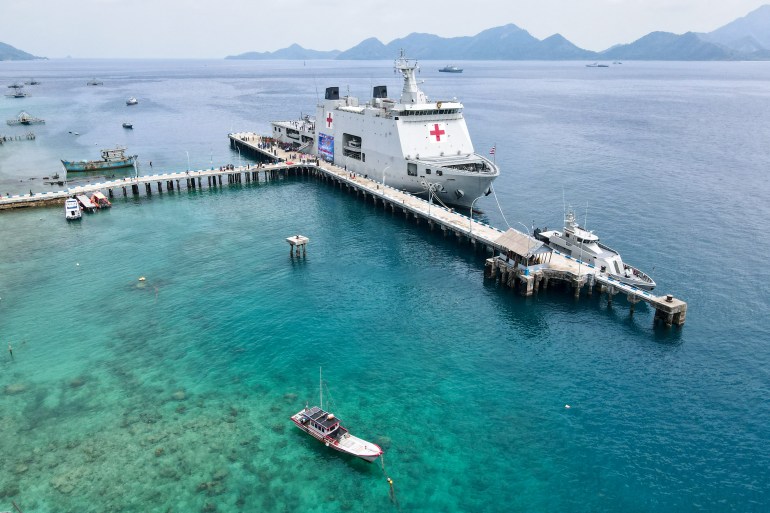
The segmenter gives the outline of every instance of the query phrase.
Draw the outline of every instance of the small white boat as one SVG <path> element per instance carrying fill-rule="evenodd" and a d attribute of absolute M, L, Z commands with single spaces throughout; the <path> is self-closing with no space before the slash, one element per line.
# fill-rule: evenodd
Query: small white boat
<path fill-rule="evenodd" d="M 458 73 L 462 73 L 464 69 L 457 67 L 459 66 L 452 65 L 448 65 L 444 67 L 439 69 L 439 72 Z"/>
<path fill-rule="evenodd" d="M 134 97 L 129 97 L 126 101 L 126 105 L 128 105 L 129 106 L 138 104 L 138 100 Z"/>
<path fill-rule="evenodd" d="M 122 127 L 126 129 L 133 129 L 133 124 L 129 122 L 124 122 L 123 124 L 122 122 Z"/>
<path fill-rule="evenodd" d="M 65 218 L 68 220 L 76 220 L 81 219 L 82 215 L 81 209 L 76 199 L 72 198 L 68 198 L 65 202 Z"/>
<path fill-rule="evenodd" d="M 321 387 L 320 400 L 320 406 L 306 407 L 291 417 L 296 426 L 334 450 L 358 457 L 368 462 L 372 462 L 383 454 L 382 448 L 375 444 L 354 436 L 345 428 L 341 425 L 341 421 L 331 413 L 323 410 L 323 384 L 320 378 L 321 372 L 319 368 L 319 379 Z"/>
<path fill-rule="evenodd" d="M 536 238 L 546 243 L 550 248 L 586 263 L 594 265 L 598 270 L 625 284 L 645 290 L 651 290 L 655 288 L 656 284 L 652 278 L 640 270 L 628 264 L 623 262 L 618 252 L 599 242 L 599 237 L 591 231 L 586 230 L 578 224 L 574 212 L 570 208 L 565 215 L 565 226 L 563 231 L 543 231 L 536 229 L 534 234 Z"/>

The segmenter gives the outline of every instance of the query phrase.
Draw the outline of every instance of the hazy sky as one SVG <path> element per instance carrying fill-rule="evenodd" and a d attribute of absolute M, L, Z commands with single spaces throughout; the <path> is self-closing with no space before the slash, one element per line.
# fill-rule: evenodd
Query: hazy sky
<path fill-rule="evenodd" d="M 487 28 L 513 23 L 541 39 L 558 32 L 580 47 L 591 50 L 602 50 L 618 43 L 628 43 L 652 31 L 658 30 L 680 33 L 691 31 L 708 32 L 744 15 L 770 0 L 443 0 L 439 1 L 401 0 L 233 0 L 227 1 L 171 0 L 0 0 L 0 41 L 36 55 L 49 57 L 186 58 L 219 58 L 248 51 L 272 51 L 296 43 L 316 50 L 347 49 L 369 37 L 375 37 L 386 43 L 413 32 L 431 33 L 444 37 L 473 35 Z"/>

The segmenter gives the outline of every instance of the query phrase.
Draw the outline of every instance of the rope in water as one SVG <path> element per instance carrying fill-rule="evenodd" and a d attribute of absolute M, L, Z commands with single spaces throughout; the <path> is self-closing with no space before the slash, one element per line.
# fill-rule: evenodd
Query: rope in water
<path fill-rule="evenodd" d="M 382 472 L 386 479 L 389 486 L 389 496 L 391 501 L 398 510 L 401 511 L 401 506 L 397 499 L 393 481 L 387 474 L 385 469 L 384 458 L 384 454 L 380 455 Z"/>

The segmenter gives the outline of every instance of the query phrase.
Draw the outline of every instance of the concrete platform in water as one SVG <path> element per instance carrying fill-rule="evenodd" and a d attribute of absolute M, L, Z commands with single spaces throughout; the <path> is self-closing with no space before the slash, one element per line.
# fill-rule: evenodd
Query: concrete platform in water
<path fill-rule="evenodd" d="M 625 293 L 633 311 L 635 303 L 645 301 L 656 309 L 655 319 L 663 321 L 667 325 L 683 325 L 686 317 L 687 303 L 669 296 L 656 296 L 646 291 L 625 285 L 600 272 L 591 265 L 549 250 L 537 239 L 512 228 L 504 231 L 473 219 L 452 209 L 441 206 L 373 180 L 348 172 L 343 168 L 308 155 L 284 151 L 253 132 L 229 134 L 231 146 L 272 163 L 140 176 L 85 185 L 64 190 L 0 198 L 0 210 L 14 208 L 62 204 L 67 197 L 106 189 L 110 197 L 121 188 L 125 196 L 129 187 L 134 195 L 138 195 L 143 185 L 147 196 L 152 195 L 152 185 L 157 184 L 157 192 L 180 190 L 183 184 L 188 190 L 201 189 L 206 184 L 210 189 L 227 184 L 248 183 L 272 179 L 280 175 L 305 175 L 314 176 L 336 187 L 343 188 L 394 212 L 398 211 L 417 222 L 426 221 L 431 230 L 438 227 L 445 235 L 453 235 L 462 241 L 466 240 L 475 247 L 480 247 L 493 256 L 486 261 L 485 276 L 497 279 L 509 286 L 518 287 L 522 295 L 532 295 L 552 281 L 567 282 L 573 289 L 576 297 L 585 285 L 590 295 L 596 287 L 602 293 L 607 293 L 610 303 L 614 294 Z"/>

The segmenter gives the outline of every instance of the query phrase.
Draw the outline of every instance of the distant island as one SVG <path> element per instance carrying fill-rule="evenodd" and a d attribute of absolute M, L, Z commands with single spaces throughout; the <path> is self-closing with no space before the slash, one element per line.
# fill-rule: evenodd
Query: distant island
<path fill-rule="evenodd" d="M 428 60 L 668 60 L 695 61 L 726 60 L 770 60 L 770 5 L 764 5 L 745 16 L 709 33 L 688 32 L 680 35 L 667 32 L 653 32 L 629 44 L 616 45 L 604 51 L 597 52 L 581 49 L 559 34 L 541 40 L 513 24 L 488 29 L 474 36 L 446 38 L 431 34 L 413 33 L 385 44 L 375 38 L 370 38 L 347 50 L 318 51 L 304 48 L 297 44 L 272 52 L 250 52 L 226 57 L 226 59 L 282 59 L 309 60 L 313 59 L 372 60 L 392 59 L 403 48 L 407 50 L 410 57 Z"/>
<path fill-rule="evenodd" d="M 46 59 L 43 57 L 38 57 L 18 49 L 10 45 L 0 42 L 0 61 L 21 60 L 27 60 Z"/>

